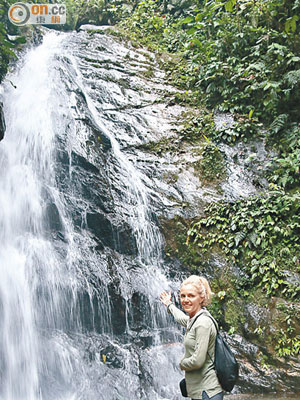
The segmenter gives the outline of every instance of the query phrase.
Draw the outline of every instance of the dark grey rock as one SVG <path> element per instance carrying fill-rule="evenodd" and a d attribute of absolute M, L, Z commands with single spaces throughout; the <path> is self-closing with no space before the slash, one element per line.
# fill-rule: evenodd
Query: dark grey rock
<path fill-rule="evenodd" d="M 3 109 L 3 105 L 0 101 L 0 140 L 2 140 L 4 136 L 6 128 L 5 120 L 4 115 Z"/>

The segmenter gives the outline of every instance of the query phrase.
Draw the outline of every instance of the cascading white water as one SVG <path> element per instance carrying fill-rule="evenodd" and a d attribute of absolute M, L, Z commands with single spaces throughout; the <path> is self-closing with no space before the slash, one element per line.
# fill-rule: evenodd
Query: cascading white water
<path fill-rule="evenodd" d="M 56 82 L 58 78 L 53 63 L 53 58 L 62 39 L 55 35 L 47 36 L 43 45 L 27 53 L 18 72 L 9 76 L 4 89 L 5 116 L 7 127 L 6 135 L 0 147 L 0 162 L 2 169 L 0 181 L 0 213 L 1 235 L 0 258 L 1 275 L 0 286 L 1 308 L 1 400 L 34 400 L 43 398 L 41 379 L 44 374 L 54 374 L 57 366 L 62 367 L 57 375 L 67 379 L 71 371 L 68 365 L 68 355 L 59 353 L 59 340 L 55 340 L 52 330 L 64 326 L 64 304 L 65 299 L 64 289 L 67 285 L 69 291 L 73 291 L 73 284 L 66 266 L 46 234 L 45 220 L 46 200 L 49 196 L 56 197 L 53 151 L 55 132 L 54 125 L 56 109 Z M 43 333 L 48 330 L 48 340 Z M 48 354 L 50 347 L 52 354 Z"/>
<path fill-rule="evenodd" d="M 160 345 L 159 323 L 166 327 L 166 318 L 157 302 L 158 293 L 170 284 L 161 270 L 161 237 L 157 226 L 152 222 L 147 189 L 142 175 L 124 153 L 114 135 L 100 118 L 98 109 L 82 78 L 78 62 L 64 41 L 65 34 L 47 33 L 44 38 L 43 44 L 29 51 L 15 72 L 6 79 L 3 96 L 7 129 L 5 137 L 0 146 L 0 164 L 3 171 L 0 178 L 0 265 L 1 271 L 0 288 L 1 312 L 0 319 L 1 381 L 0 400 L 93 399 L 137 398 L 146 399 L 163 398 L 152 390 L 147 394 L 145 389 L 139 387 L 137 355 L 116 343 L 112 331 L 112 302 L 108 288 L 111 278 L 107 256 L 94 251 L 92 238 L 83 230 L 75 229 L 68 203 L 82 203 L 72 185 L 74 169 L 71 159 L 76 145 L 86 154 L 84 133 L 76 131 L 75 93 L 78 87 L 85 96 L 87 107 L 98 127 L 110 140 L 112 147 L 108 162 L 108 175 L 112 177 L 112 168 L 116 169 L 118 179 L 125 189 L 121 194 L 111 193 L 118 213 L 126 209 L 124 217 L 131 228 L 136 241 L 137 253 L 135 263 L 141 267 L 132 276 L 116 261 L 120 282 L 119 290 L 125 302 L 125 313 L 130 315 L 132 294 L 138 291 L 148 298 L 148 310 L 144 317 L 153 333 L 153 344 Z M 86 347 L 93 348 L 84 321 L 88 321 L 89 329 L 99 342 L 111 343 L 125 358 L 122 374 L 109 370 L 95 349 L 93 369 L 86 359 Z M 66 171 L 70 185 L 69 193 L 62 193 L 56 178 L 57 148 L 58 140 L 64 140 L 69 159 Z M 153 348 L 144 361 L 152 365 L 142 367 L 151 370 L 161 384 L 162 375 L 155 371 L 158 362 L 165 366 L 174 363 L 171 349 Z M 57 239 L 49 227 L 49 207 L 54 205 L 58 218 L 59 229 L 64 241 Z M 77 86 L 70 95 L 61 77 L 65 74 L 72 74 Z M 97 382 L 105 375 L 108 380 L 102 385 L 109 390 L 102 394 Z M 97 278 L 92 285 L 88 274 L 91 270 Z M 71 53 L 64 55 L 66 64 L 62 73 L 63 54 L 67 51 Z M 106 386 L 114 379 L 117 387 Z M 169 379 L 178 372 L 169 370 Z M 126 321 L 128 333 L 130 329 L 127 314 Z M 125 393 L 129 380 L 131 388 Z"/>
<path fill-rule="evenodd" d="M 47 66 L 47 60 L 51 57 L 56 45 L 54 40 L 50 46 L 39 48 L 27 54 L 20 76 L 16 75 L 12 78 L 14 87 L 7 83 L 4 99 L 7 128 L 6 137 L 0 148 L 1 165 L 0 192 L 0 207 L 1 241 L 0 254 L 1 278 L 0 282 L 1 292 L 1 354 L 2 370 L 1 399 L 6 400 L 28 399 L 33 400 L 39 398 L 38 356 L 39 346 L 37 327 L 38 321 L 41 317 L 36 293 L 41 279 L 47 281 L 50 294 L 56 296 L 50 287 L 56 285 L 56 264 L 52 257 L 46 259 L 50 246 L 43 236 L 43 193 L 44 185 L 51 185 L 53 180 L 52 171 L 53 130 L 51 120 L 51 105 L 49 101 L 52 83 Z M 54 317 L 51 312 L 55 304 L 55 298 L 45 309 L 49 325 Z"/>

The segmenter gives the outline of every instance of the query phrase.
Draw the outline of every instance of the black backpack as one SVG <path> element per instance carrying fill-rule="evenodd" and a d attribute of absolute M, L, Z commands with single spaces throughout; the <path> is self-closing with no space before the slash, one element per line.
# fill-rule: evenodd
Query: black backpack
<path fill-rule="evenodd" d="M 239 366 L 229 346 L 223 337 L 219 332 L 218 326 L 213 318 L 209 314 L 205 314 L 212 320 L 214 324 L 217 331 L 215 346 L 215 359 L 214 364 L 216 372 L 219 382 L 221 386 L 226 392 L 231 392 L 238 378 L 239 374 Z"/>
<path fill-rule="evenodd" d="M 213 322 L 215 326 L 217 332 L 215 346 L 215 359 L 214 364 L 218 380 L 221 386 L 224 391 L 231 392 L 238 378 L 239 374 L 239 367 L 237 362 L 229 346 L 223 337 L 219 332 L 218 326 L 214 319 L 209 313 L 205 313 L 204 315 L 208 316 Z M 187 397 L 186 381 L 183 378 L 180 383 L 180 389 L 183 397 Z M 195 319 L 192 324 L 189 328 L 190 329 L 196 321 L 202 314 L 199 314 Z M 209 357 L 212 359 L 208 352 Z"/>

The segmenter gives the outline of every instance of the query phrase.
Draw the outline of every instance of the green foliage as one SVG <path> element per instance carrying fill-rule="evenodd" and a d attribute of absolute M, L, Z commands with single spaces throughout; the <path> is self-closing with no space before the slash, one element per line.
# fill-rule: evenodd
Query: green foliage
<path fill-rule="evenodd" d="M 3 23 L 0 23 L 0 81 L 2 80 L 7 71 L 8 65 L 10 59 L 15 56 L 14 52 L 13 51 L 14 46 L 7 38 L 7 36 L 5 28 Z"/>
<path fill-rule="evenodd" d="M 239 141 L 247 142 L 250 139 L 254 139 L 261 136 L 260 131 L 262 124 L 257 121 L 250 119 L 246 117 L 240 117 L 236 123 L 232 127 L 228 128 L 223 128 L 218 130 L 214 130 L 213 134 L 212 136 L 215 142 L 219 143 L 221 142 L 229 144 L 233 144 Z"/>
<path fill-rule="evenodd" d="M 9 34 L 14 35 L 18 33 L 18 28 L 9 22 L 8 17 L 8 13 L 9 7 L 16 1 L 10 0 L 3 0 L 3 1 L 0 7 L 0 83 L 7 71 L 9 62 L 13 58 L 15 58 L 15 54 L 13 50 L 16 46 L 16 44 L 24 42 L 24 38 L 18 38 L 15 40 L 9 39 Z"/>
<path fill-rule="evenodd" d="M 300 354 L 300 335 L 298 334 L 299 330 L 300 316 L 300 312 L 299 307 L 293 304 L 288 305 L 281 303 L 276 307 L 283 312 L 283 317 L 280 322 L 282 327 L 277 334 L 277 343 L 275 349 L 279 356 L 296 356 Z"/>
<path fill-rule="evenodd" d="M 267 173 L 269 181 L 278 185 L 287 190 L 299 188 L 300 184 L 299 168 L 300 154 L 300 124 L 298 123 L 288 124 L 288 114 L 281 114 L 272 122 L 270 132 L 270 137 L 272 140 L 276 140 L 277 146 L 279 153 L 273 157 L 271 161 L 268 165 L 269 169 Z"/>
<path fill-rule="evenodd" d="M 300 183 L 300 169 L 299 171 L 300 165 L 300 146 L 291 152 L 282 154 L 281 157 L 275 157 L 272 164 L 273 168 L 272 172 L 270 175 L 269 179 L 273 182 L 277 184 L 286 189 L 291 189 L 295 187 L 299 187 Z"/>
<path fill-rule="evenodd" d="M 280 333 L 279 337 L 278 338 L 278 343 L 275 348 L 276 351 L 279 356 L 295 356 L 300 354 L 300 335 L 299 335 L 293 337 L 289 337 L 289 336 L 285 330 L 281 329 L 279 333 Z"/>
<path fill-rule="evenodd" d="M 140 1 L 131 16 L 127 19 L 121 21 L 120 26 L 126 32 L 130 32 L 130 39 L 138 39 L 139 43 L 148 45 L 149 48 L 159 48 L 162 50 L 164 47 L 160 45 L 163 43 L 163 33 L 167 26 L 166 18 L 167 20 L 169 16 L 164 15 L 160 15 L 159 8 L 161 3 L 157 0 Z"/>
<path fill-rule="evenodd" d="M 231 13 L 226 13 L 213 2 L 208 1 L 202 11 L 196 14 L 194 20 L 188 23 L 192 43 L 206 43 L 206 57 L 201 57 L 198 50 L 195 46 L 187 46 L 186 55 L 193 52 L 194 66 L 189 72 L 192 76 L 198 61 L 197 80 L 196 86 L 202 88 L 206 93 L 206 100 L 208 105 L 213 106 L 217 104 L 222 110 L 244 114 L 248 114 L 251 108 L 255 108 L 256 114 L 261 120 L 269 121 L 282 109 L 282 99 L 289 103 L 295 111 L 295 98 L 291 99 L 291 91 L 294 95 L 293 87 L 289 86 L 291 76 L 289 74 L 299 62 L 292 48 L 289 36 L 285 31 L 279 32 L 263 24 L 265 17 L 270 8 L 265 8 L 265 3 L 261 4 L 262 10 L 258 13 L 255 5 L 250 2 L 238 2 L 234 11 L 231 7 L 224 7 Z M 261 13 L 265 16 L 257 20 Z M 210 26 L 213 19 L 214 27 Z"/>
<path fill-rule="evenodd" d="M 209 142 L 205 144 L 205 145 L 202 151 L 202 159 L 197 167 L 200 173 L 200 180 L 204 180 L 209 182 L 214 181 L 214 182 L 222 180 L 224 178 L 225 164 L 223 155 L 215 144 Z"/>
<path fill-rule="evenodd" d="M 298 16 L 300 9 L 299 1 L 249 1 L 244 0 L 212 1 L 196 2 L 192 7 L 182 10 L 183 17 L 174 18 L 163 9 L 161 0 L 141 1 L 131 16 L 121 23 L 133 34 L 132 38 L 139 38 L 141 42 L 155 48 L 176 52 L 181 55 L 181 60 L 172 74 L 173 82 L 186 89 L 192 89 L 205 94 L 204 98 L 208 107 L 217 107 L 221 111 L 227 111 L 240 114 L 244 120 L 241 125 L 219 135 L 219 139 L 231 143 L 246 137 L 253 137 L 261 127 L 260 123 L 271 124 L 281 115 L 287 115 L 287 125 L 299 120 L 298 105 L 300 101 L 299 81 L 300 59 L 298 55 L 300 43 Z M 255 120 L 248 121 L 245 117 L 255 110 Z"/>
<path fill-rule="evenodd" d="M 202 108 L 198 111 L 198 115 L 185 116 L 184 121 L 185 121 L 183 127 L 180 132 L 180 136 L 182 140 L 189 142 L 195 142 L 200 141 L 204 139 L 208 140 L 207 137 L 211 137 L 216 129 L 214 123 L 213 114 L 206 109 Z"/>
<path fill-rule="evenodd" d="M 197 246 L 198 250 L 204 254 L 211 251 L 216 247 L 222 250 L 229 260 L 236 264 L 247 274 L 249 281 L 261 288 L 268 295 L 280 295 L 290 298 L 299 297 L 300 289 L 289 277 L 289 271 L 300 272 L 299 263 L 300 239 L 299 235 L 300 223 L 299 213 L 300 209 L 300 197 L 298 193 L 291 195 L 278 191 L 271 193 L 267 197 L 260 196 L 238 201 L 234 203 L 227 203 L 223 202 L 212 204 L 205 210 L 207 217 L 201 219 L 192 226 L 188 233 L 188 242 L 190 246 Z"/>
<path fill-rule="evenodd" d="M 105 0 L 64 0 L 63 3 L 66 4 L 67 12 L 67 19 L 66 23 L 62 28 L 66 30 L 74 29 L 78 28 L 81 24 L 88 23 L 95 24 L 99 23 L 99 16 L 101 16 L 105 6 Z"/>
<path fill-rule="evenodd" d="M 77 29 L 84 24 L 89 24 L 102 25 L 115 23 L 121 19 L 129 16 L 130 12 L 130 8 L 128 3 L 136 3 L 128 1 L 126 5 L 122 0 L 57 0 L 58 3 L 66 4 L 67 10 L 67 19 L 66 24 L 60 27 L 60 29 L 69 30 Z"/>

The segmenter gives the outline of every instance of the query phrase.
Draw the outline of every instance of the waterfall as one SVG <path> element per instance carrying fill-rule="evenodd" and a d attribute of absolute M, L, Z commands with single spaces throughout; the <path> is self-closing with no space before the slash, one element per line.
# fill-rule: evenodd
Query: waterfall
<path fill-rule="evenodd" d="M 53 185 L 53 132 L 51 119 L 54 103 L 50 104 L 52 80 L 48 73 L 47 62 L 55 48 L 55 42 L 51 42 L 51 46 L 42 46 L 27 54 L 19 75 L 14 76 L 15 89 L 8 83 L 7 92 L 4 98 L 7 127 L 6 139 L 1 143 L 1 162 L 2 169 L 0 191 L 1 209 L 0 213 L 1 229 L 1 289 L 1 391 L 2 399 L 32 399 L 39 398 L 39 353 L 38 326 L 43 318 L 45 325 L 51 326 L 58 315 L 56 291 L 59 280 L 59 268 L 51 245 L 44 234 L 43 212 L 45 201 L 43 193 L 47 187 Z"/>
<path fill-rule="evenodd" d="M 147 129 L 145 121 L 141 116 L 118 113 L 124 97 L 113 80 L 107 81 L 98 76 L 99 68 L 90 63 L 97 49 L 90 44 L 84 34 L 59 34 L 52 32 L 45 34 L 42 44 L 28 51 L 6 80 L 3 90 L 4 109 L 7 128 L 6 135 L 0 146 L 1 183 L 0 208 L 1 239 L 0 246 L 1 273 L 0 288 L 1 311 L 0 318 L 1 379 L 0 400 L 92 399 L 175 399 L 179 374 L 177 365 L 181 346 L 167 346 L 178 341 L 182 333 L 173 327 L 158 299 L 160 291 L 173 286 L 164 268 L 162 258 L 163 241 L 150 202 L 151 184 L 147 175 L 137 168 L 133 155 L 125 149 L 129 142 L 138 142 Z M 112 40 L 103 36 L 98 56 L 111 60 L 129 51 Z M 125 76 L 127 70 L 115 61 L 115 68 L 112 72 L 116 81 Z"/>

